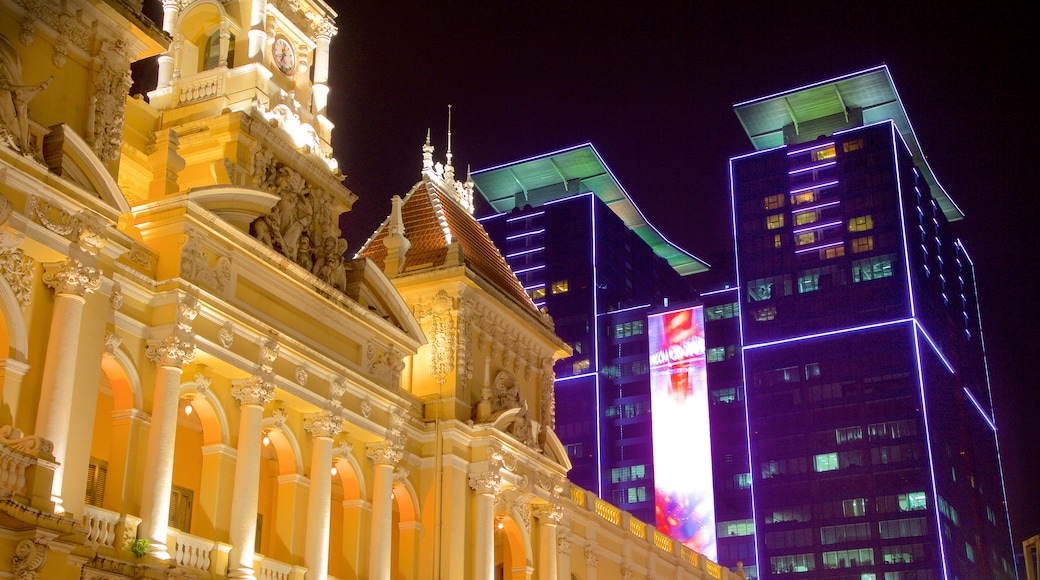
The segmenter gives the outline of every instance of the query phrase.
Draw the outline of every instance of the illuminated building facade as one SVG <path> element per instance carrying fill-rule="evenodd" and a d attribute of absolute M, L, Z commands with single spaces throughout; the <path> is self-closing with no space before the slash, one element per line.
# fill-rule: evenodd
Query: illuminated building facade
<path fill-rule="evenodd" d="M 758 151 L 730 160 L 742 364 L 750 453 L 750 490 L 754 525 L 732 531 L 755 537 L 760 578 L 968 579 L 1015 577 L 972 259 L 949 225 L 963 216 L 930 172 L 885 66 L 783 93 L 735 105 L 736 113 Z M 713 398 L 729 397 L 729 386 L 712 385 Z"/>
<path fill-rule="evenodd" d="M 590 143 L 472 173 L 477 190 L 489 202 L 494 214 L 479 219 L 537 306 L 545 308 L 555 321 L 557 334 L 574 349 L 572 355 L 556 363 L 557 430 L 573 465 L 569 477 L 644 521 L 655 522 L 653 456 L 649 410 L 650 396 L 647 313 L 652 309 L 687 301 L 696 296 L 683 276 L 706 270 L 708 265 L 669 242 L 647 222 Z"/>
<path fill-rule="evenodd" d="M 356 259 L 346 260 L 338 219 L 357 198 L 344 184 L 330 145 L 332 122 L 325 116 L 335 13 L 321 0 L 166 2 L 162 28 L 146 20 L 135 0 L 0 1 L 0 577 L 106 580 L 137 578 L 393 579 L 734 579 L 738 577 L 565 479 L 570 460 L 554 429 L 553 362 L 569 353 L 470 214 L 472 187 L 433 167 L 431 147 L 425 148 L 419 181 Z M 148 99 L 127 97 L 130 63 L 158 54 L 158 86 Z"/>

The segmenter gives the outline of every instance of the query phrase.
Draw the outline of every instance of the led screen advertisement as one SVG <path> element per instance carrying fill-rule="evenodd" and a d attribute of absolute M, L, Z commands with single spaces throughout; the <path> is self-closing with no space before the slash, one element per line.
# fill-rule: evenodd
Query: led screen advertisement
<path fill-rule="evenodd" d="M 656 508 L 656 525 L 659 530 L 712 560 L 717 561 L 716 530 L 714 506 L 703 317 L 703 305 L 648 315 L 648 338 L 650 346 L 652 428 Z"/>

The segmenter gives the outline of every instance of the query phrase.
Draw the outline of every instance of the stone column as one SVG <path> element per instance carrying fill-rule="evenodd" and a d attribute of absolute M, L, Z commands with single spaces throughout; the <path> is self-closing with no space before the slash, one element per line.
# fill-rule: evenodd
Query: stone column
<path fill-rule="evenodd" d="M 593 542 L 589 542 L 584 547 L 584 557 L 586 569 L 586 578 L 589 580 L 597 580 L 598 548 L 597 544 Z"/>
<path fill-rule="evenodd" d="M 171 558 L 166 545 L 167 539 L 170 495 L 172 487 L 180 379 L 183 365 L 194 357 L 194 344 L 184 342 L 176 337 L 169 337 L 157 345 L 148 347 L 147 356 L 158 365 L 155 381 L 150 427 L 148 435 L 143 476 L 141 517 L 142 522 L 138 530 L 138 537 L 149 540 L 149 552 L 162 559 Z"/>
<path fill-rule="evenodd" d="M 248 58 L 248 62 L 262 62 L 267 39 L 266 21 L 267 17 L 266 4 L 266 0 L 253 0 L 250 18 L 250 27 L 248 33 L 249 43 Z"/>
<path fill-rule="evenodd" d="M 306 580 L 318 580 L 326 578 L 328 570 L 331 512 L 331 471 L 333 452 L 333 438 L 341 432 L 343 427 L 343 419 L 326 411 L 305 420 L 304 427 L 312 436 L 312 452 L 310 478 L 310 492 L 308 497 L 306 543 L 304 563 L 307 568 Z"/>
<path fill-rule="evenodd" d="M 255 578 L 253 566 L 258 502 L 263 406 L 274 398 L 274 385 L 260 377 L 254 377 L 246 382 L 232 388 L 232 396 L 240 402 L 240 422 L 230 519 L 229 540 L 232 546 L 228 558 L 228 578 Z"/>
<path fill-rule="evenodd" d="M 570 580 L 571 576 L 571 554 L 573 547 L 573 543 L 569 535 L 566 530 L 561 534 L 558 529 L 557 534 L 558 566 L 557 573 L 558 578 L 565 580 Z"/>
<path fill-rule="evenodd" d="M 331 39 L 338 31 L 331 20 L 326 19 L 315 29 L 316 44 L 314 68 L 314 84 L 312 88 L 314 114 L 324 114 L 326 110 L 328 92 L 329 51 Z"/>
<path fill-rule="evenodd" d="M 161 89 L 169 87 L 173 73 L 174 65 L 174 57 L 171 50 L 163 53 L 158 58 L 159 67 L 157 88 Z M 174 35 L 175 24 L 179 14 L 179 2 L 176 0 L 162 0 L 163 12 L 163 30 L 172 36 Z"/>
<path fill-rule="evenodd" d="M 223 67 L 228 67 L 229 65 L 228 59 L 230 46 L 230 40 L 231 34 L 226 22 L 222 22 L 219 34 L 219 47 L 218 66 Z"/>
<path fill-rule="evenodd" d="M 475 505 L 475 526 L 473 559 L 475 580 L 494 580 L 494 506 L 495 498 L 501 490 L 502 481 L 497 462 L 491 461 L 488 470 L 482 473 L 469 474 L 469 485 L 476 492 Z"/>
<path fill-rule="evenodd" d="M 53 269 L 48 269 L 43 276 L 44 283 L 55 290 L 54 304 L 41 383 L 41 391 L 36 420 L 36 435 L 53 442 L 53 454 L 58 466 L 54 474 L 52 494 L 56 509 L 60 511 L 64 467 L 69 435 L 77 356 L 85 295 L 96 291 L 100 286 L 100 275 L 96 269 L 86 266 L 76 259 L 69 259 Z"/>
<path fill-rule="evenodd" d="M 389 438 L 381 443 L 369 445 L 367 454 L 374 464 L 372 500 L 371 532 L 369 536 L 369 580 L 389 580 L 391 568 L 392 530 L 392 492 L 394 467 L 403 458 L 403 442 Z"/>
<path fill-rule="evenodd" d="M 557 556 L 557 528 L 563 516 L 563 510 L 561 505 L 554 503 L 546 503 L 536 507 L 535 514 L 539 521 L 539 544 L 538 548 L 539 560 L 539 580 L 557 580 L 559 567 Z M 569 576 L 565 577 L 569 580 Z"/>

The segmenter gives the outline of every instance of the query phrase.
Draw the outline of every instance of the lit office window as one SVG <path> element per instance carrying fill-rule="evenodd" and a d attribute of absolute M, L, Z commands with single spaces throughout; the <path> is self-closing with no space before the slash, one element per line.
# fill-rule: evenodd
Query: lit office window
<path fill-rule="evenodd" d="M 561 280 L 557 281 L 554 281 L 551 286 L 551 293 L 555 295 L 564 293 L 568 292 L 569 288 L 569 284 L 567 280 Z"/>
<path fill-rule="evenodd" d="M 777 209 L 783 207 L 784 203 L 784 195 L 775 195 L 764 198 L 764 209 L 769 210 Z"/>
<path fill-rule="evenodd" d="M 853 218 L 848 222 L 848 230 L 851 232 L 867 231 L 873 229 L 873 220 L 871 215 L 866 215 Z"/>
<path fill-rule="evenodd" d="M 852 239 L 851 245 L 853 253 L 860 253 L 873 250 L 874 246 L 874 241 L 873 236 L 865 236 L 863 237 Z"/>
<path fill-rule="evenodd" d="M 767 229 L 771 230 L 776 229 L 783 227 L 784 223 L 784 214 L 775 214 L 766 217 L 766 225 Z"/>

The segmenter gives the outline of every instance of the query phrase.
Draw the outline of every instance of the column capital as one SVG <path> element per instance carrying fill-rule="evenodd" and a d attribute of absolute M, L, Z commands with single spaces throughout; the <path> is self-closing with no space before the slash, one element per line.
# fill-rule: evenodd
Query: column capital
<path fill-rule="evenodd" d="M 326 18 L 314 26 L 313 33 L 316 39 L 320 41 L 323 40 L 327 42 L 331 40 L 331 37 L 336 35 L 338 33 L 338 29 L 335 25 L 334 20 Z"/>
<path fill-rule="evenodd" d="M 502 486 L 502 479 L 497 469 L 476 473 L 469 474 L 469 486 L 479 494 L 496 496 L 501 492 Z"/>
<path fill-rule="evenodd" d="M 47 268 L 43 276 L 44 283 L 58 294 L 72 295 L 82 297 L 99 289 L 101 278 L 96 268 L 86 266 L 76 259 L 70 259 Z"/>
<path fill-rule="evenodd" d="M 366 454 L 376 465 L 395 465 L 402 459 L 404 454 L 403 449 L 404 448 L 403 441 L 391 439 L 388 439 L 381 442 L 367 444 Z"/>
<path fill-rule="evenodd" d="M 185 364 L 193 360 L 195 353 L 195 344 L 191 341 L 187 341 L 175 336 L 170 336 L 156 343 L 150 343 L 146 350 L 146 356 L 159 366 L 172 367 L 179 369 Z"/>
<path fill-rule="evenodd" d="M 561 555 L 568 556 L 571 554 L 573 547 L 573 542 L 568 532 L 562 529 L 557 531 L 557 549 Z"/>
<path fill-rule="evenodd" d="M 534 507 L 534 514 L 541 520 L 543 524 L 559 525 L 563 517 L 563 507 L 558 503 L 551 502 L 547 503 L 537 504 Z"/>
<path fill-rule="evenodd" d="M 598 563 L 598 553 L 596 544 L 590 542 L 584 546 L 584 558 L 587 567 L 596 568 Z"/>
<path fill-rule="evenodd" d="M 233 386 L 231 392 L 233 397 L 239 401 L 240 405 L 252 405 L 261 406 L 273 400 L 275 387 L 269 382 L 259 377 L 255 376 L 240 384 Z"/>
<path fill-rule="evenodd" d="M 320 413 L 304 418 L 304 428 L 312 437 L 316 438 L 321 437 L 331 439 L 343 431 L 343 419 L 339 416 L 332 413 L 326 410 Z"/>

